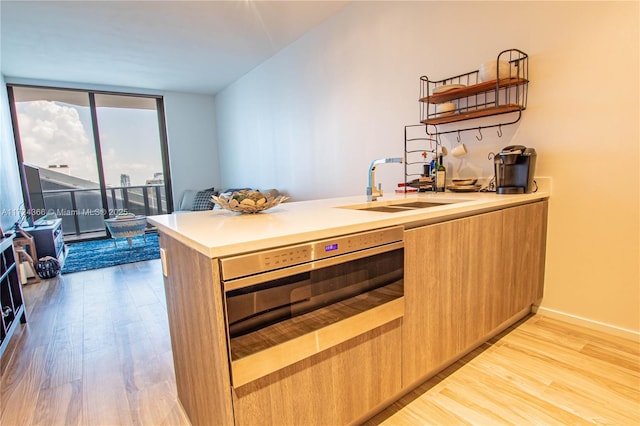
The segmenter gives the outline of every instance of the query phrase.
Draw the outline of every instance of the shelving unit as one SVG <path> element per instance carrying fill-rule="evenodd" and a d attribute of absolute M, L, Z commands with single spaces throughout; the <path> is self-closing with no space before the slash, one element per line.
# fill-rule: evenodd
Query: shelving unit
<path fill-rule="evenodd" d="M 420 77 L 420 105 L 421 123 L 426 125 L 426 134 L 433 135 L 467 131 L 513 124 L 520 120 L 522 111 L 526 109 L 528 90 L 528 54 L 516 49 L 510 49 L 499 53 L 496 59 L 496 69 L 501 62 L 509 62 L 508 77 L 485 81 L 481 81 L 480 69 L 441 80 L 433 81 L 426 76 Z M 484 123 L 475 127 L 465 122 L 466 126 L 444 129 L 438 126 L 486 117 L 495 116 L 504 116 L 509 115 L 489 124 Z M 438 106 L 448 102 L 455 102 L 455 110 L 444 113 L 438 113 Z M 446 87 L 452 87 L 448 90 L 439 91 Z"/>
<path fill-rule="evenodd" d="M 32 227 L 24 228 L 24 230 L 33 236 L 35 240 L 36 250 L 38 258 L 49 256 L 56 258 L 62 268 L 66 257 L 66 247 L 64 243 L 62 224 L 62 219 L 54 219 L 48 224 L 39 225 Z M 37 262 L 37 258 L 33 260 Z"/>
<path fill-rule="evenodd" d="M 10 339 L 18 325 L 27 321 L 22 290 L 18 275 L 16 257 L 13 244 L 14 235 L 9 237 L 0 239 L 0 301 L 1 309 L 0 332 L 0 357 L 4 352 Z"/>
<path fill-rule="evenodd" d="M 496 58 L 496 70 L 504 62 L 509 63 L 507 76 L 482 82 L 480 69 L 440 80 L 431 80 L 426 76 L 420 77 L 420 124 L 405 126 L 405 193 L 410 183 L 413 187 L 423 174 L 423 168 L 438 150 L 441 145 L 440 135 L 457 132 L 459 142 L 461 132 L 472 131 L 479 132 L 479 141 L 482 137 L 481 129 L 499 127 L 498 135 L 502 135 L 501 127 L 517 123 L 520 119 L 527 105 L 529 76 L 527 54 L 517 49 L 508 49 L 499 53 Z M 440 113 L 437 107 L 450 102 L 455 103 L 455 110 Z M 416 184 L 423 190 L 428 190 L 429 182 Z M 490 121 L 488 117 L 497 117 Z"/>

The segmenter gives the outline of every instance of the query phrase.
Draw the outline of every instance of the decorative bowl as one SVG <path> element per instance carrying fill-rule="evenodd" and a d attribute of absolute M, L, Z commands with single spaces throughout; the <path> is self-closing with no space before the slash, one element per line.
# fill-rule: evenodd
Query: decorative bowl
<path fill-rule="evenodd" d="M 218 196 L 212 196 L 212 201 L 223 209 L 246 214 L 251 214 L 260 212 L 276 206 L 289 198 L 280 194 L 275 196 L 268 192 L 264 194 L 256 190 L 239 190 L 231 193 L 221 194 Z"/>

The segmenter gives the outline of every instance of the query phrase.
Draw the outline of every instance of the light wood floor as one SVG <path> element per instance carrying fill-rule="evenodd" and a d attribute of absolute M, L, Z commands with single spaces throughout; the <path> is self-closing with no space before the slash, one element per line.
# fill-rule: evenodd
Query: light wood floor
<path fill-rule="evenodd" d="M 369 421 L 366 425 L 458 425 L 462 424 L 485 425 L 576 425 L 585 424 L 640 425 L 640 342 L 628 340 L 540 316 L 533 315 L 461 359 Z"/>
<path fill-rule="evenodd" d="M 177 402 L 160 262 L 156 260 L 67 275 L 24 287 L 29 323 L 15 334 L 0 363 L 0 425 L 189 425 L 188 421 Z M 481 424 L 593 424 L 640 425 L 640 348 L 638 343 L 538 316 L 534 316 L 470 354 L 369 421 L 368 425 Z"/>
<path fill-rule="evenodd" d="M 177 401 L 169 332 L 160 262 L 156 260 L 70 274 L 24 287 L 29 324 L 14 336 L 9 348 L 2 357 L 0 386 L 1 406 L 0 425 L 189 425 Z"/>

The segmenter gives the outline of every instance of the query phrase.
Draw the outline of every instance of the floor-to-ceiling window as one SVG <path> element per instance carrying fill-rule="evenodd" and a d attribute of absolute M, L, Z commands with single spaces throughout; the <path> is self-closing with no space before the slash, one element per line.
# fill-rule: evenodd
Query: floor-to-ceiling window
<path fill-rule="evenodd" d="M 106 235 L 103 219 L 125 212 L 147 215 L 166 213 L 171 205 L 171 198 L 162 97 L 14 85 L 9 85 L 8 89 L 14 125 L 18 162 L 38 167 L 46 208 L 63 219 L 63 227 L 67 238 L 82 238 Z"/>

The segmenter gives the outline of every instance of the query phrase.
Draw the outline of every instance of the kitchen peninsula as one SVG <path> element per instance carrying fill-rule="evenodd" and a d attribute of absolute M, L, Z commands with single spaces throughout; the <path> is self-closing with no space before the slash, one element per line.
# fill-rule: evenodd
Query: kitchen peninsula
<path fill-rule="evenodd" d="M 148 217 L 149 223 L 158 226 L 178 396 L 192 424 L 347 424 L 362 421 L 531 311 L 542 297 L 544 273 L 548 192 L 543 184 L 537 194 L 499 195 L 492 193 L 446 193 L 390 194 L 368 204 L 364 196 L 284 203 L 263 213 L 246 215 L 220 210 Z M 275 288 L 287 289 L 286 298 L 269 307 Z"/>

